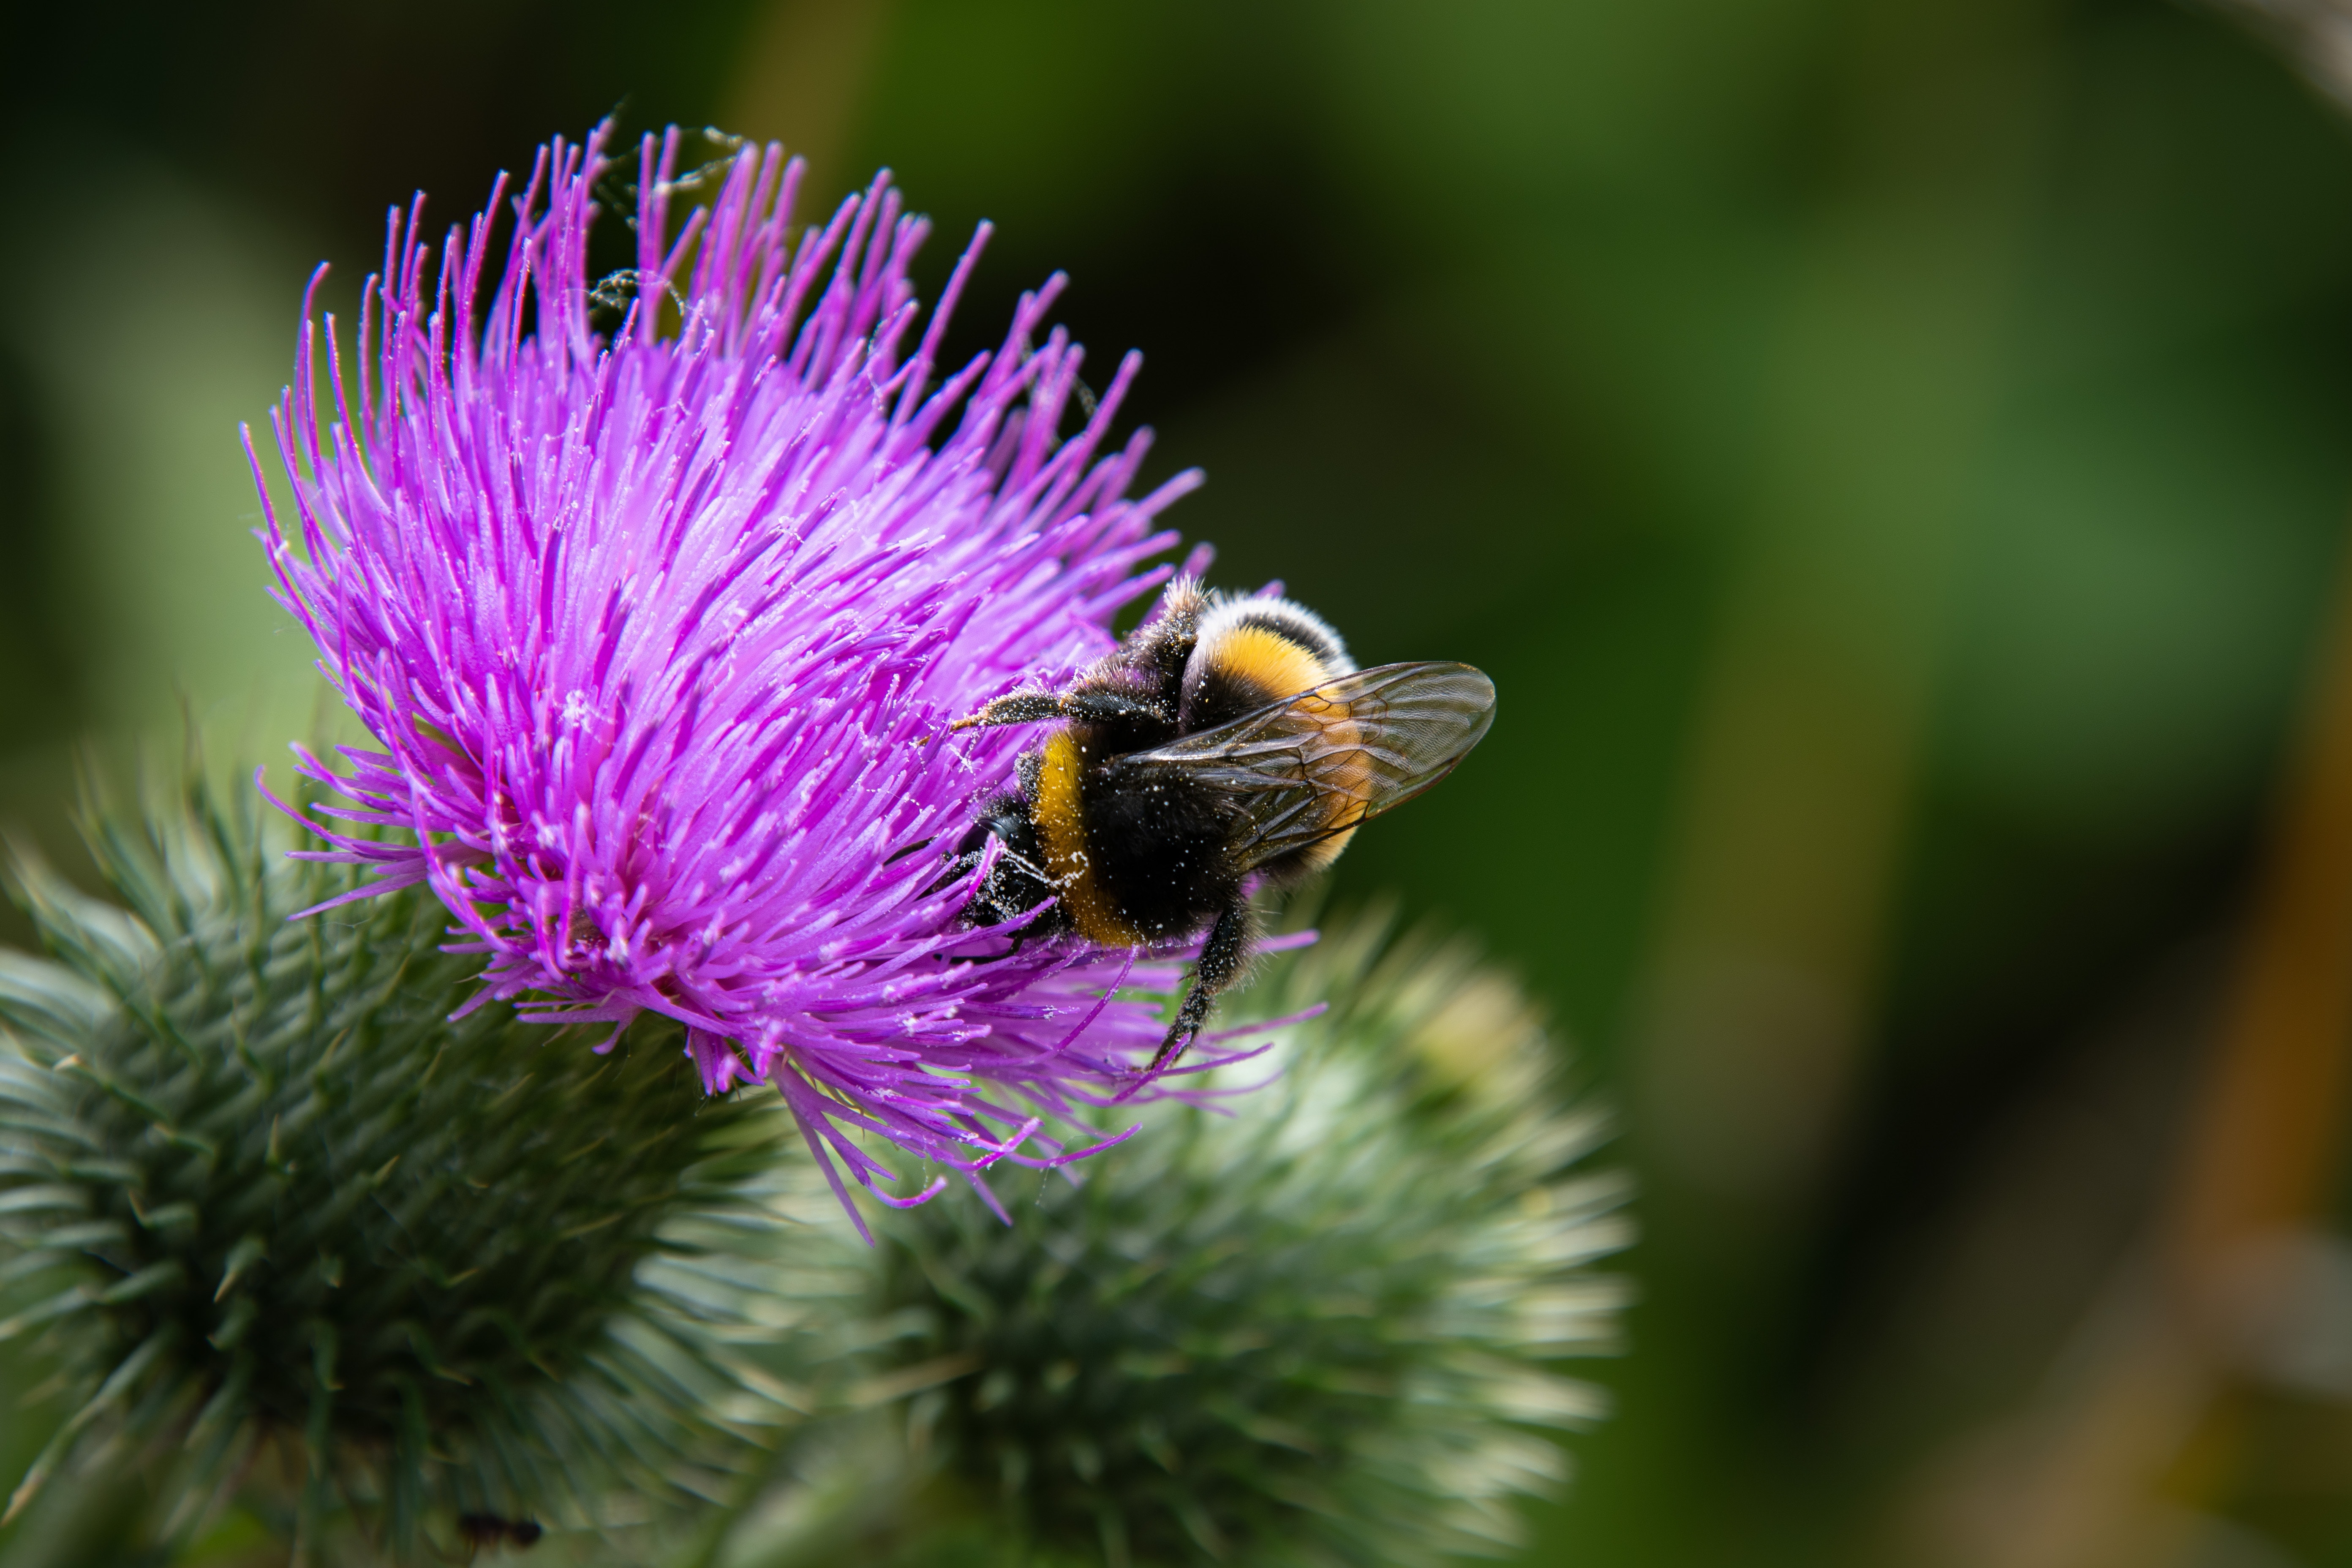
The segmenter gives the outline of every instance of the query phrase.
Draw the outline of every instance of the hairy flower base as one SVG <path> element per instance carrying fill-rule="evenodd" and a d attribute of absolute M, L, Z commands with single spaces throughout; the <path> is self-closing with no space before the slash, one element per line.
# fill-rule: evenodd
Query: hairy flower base
<path fill-rule="evenodd" d="M 1131 1087 L 1161 1029 L 1151 997 L 1172 983 L 1171 965 L 963 929 L 958 918 L 986 868 L 942 878 L 976 801 L 1006 784 L 1022 736 L 945 733 L 948 722 L 1026 679 L 1055 679 L 1111 648 L 1110 616 L 1167 575 L 1144 564 L 1173 543 L 1151 521 L 1197 475 L 1129 500 L 1148 433 L 1099 456 L 1139 362 L 1130 354 L 1076 433 L 1062 438 L 1083 354 L 1045 321 L 1063 279 L 1023 298 L 1001 349 L 938 381 L 934 359 L 985 230 L 920 334 L 907 265 L 928 230 L 883 180 L 795 241 L 788 220 L 801 165 L 748 148 L 709 173 L 716 194 L 674 226 L 679 135 L 639 147 L 634 305 L 603 334 L 586 259 L 594 191 L 611 170 L 601 131 L 583 146 L 551 145 L 501 230 L 499 198 L 436 250 L 395 213 L 382 273 L 365 287 L 354 374 L 346 374 L 329 318 L 323 378 L 309 326 L 274 429 L 299 515 L 299 550 L 263 490 L 280 598 L 317 640 L 322 668 L 378 742 L 303 765 L 347 802 L 324 815 L 408 835 L 320 833 L 377 879 L 344 897 L 425 881 L 456 921 L 457 949 L 486 959 L 487 997 L 524 1000 L 532 1018 L 621 1026 L 648 1011 L 682 1023 L 707 1086 L 759 1079 L 781 1089 L 821 1163 L 869 1186 L 898 1178 L 849 1134 L 866 1131 L 955 1172 L 1075 1159 L 1066 1122 Z"/>
<path fill-rule="evenodd" d="M 1577 1169 L 1604 1133 L 1604 1119 L 1562 1096 L 1557 1054 L 1517 986 L 1453 946 L 1383 941 L 1383 921 L 1344 921 L 1317 948 L 1279 958 L 1247 1000 L 1265 1012 L 1329 994 L 1331 1012 L 1286 1027 L 1267 1063 L 1283 1070 L 1239 1115 L 1162 1107 L 1146 1135 L 1089 1163 L 1077 1181 L 1048 1177 L 1006 1228 L 961 1203 L 886 1217 L 865 1270 L 867 1309 L 845 1325 L 845 1358 L 800 1373 L 865 1392 L 866 1415 L 804 1430 L 793 1451 L 794 1480 L 742 1526 L 730 1562 L 946 1563 L 1436 1564 L 1458 1554 L 1507 1552 L 1522 1539 L 1515 1498 L 1555 1489 L 1566 1468 L 1550 1434 L 1597 1417 L 1601 1395 L 1553 1372 L 1555 1358 L 1612 1350 L 1625 1287 L 1591 1266 L 1629 1242 L 1622 1175 Z M 796 1265 L 814 1264 L 818 1237 L 786 1232 Z"/>
<path fill-rule="evenodd" d="M 331 921 L 288 923 L 289 914 L 350 889 L 352 870 L 287 860 L 249 818 L 200 790 L 144 817 L 102 816 L 90 842 L 121 908 L 91 900 L 35 868 L 18 868 L 18 883 L 55 962 L 0 955 L 0 1119 L 10 1131 L 0 1171 L 0 1248 L 14 1313 L 0 1336 L 44 1332 L 79 1392 L 71 1415 L 18 1495 L 60 1467 L 89 1483 L 144 1464 L 155 1481 L 152 1511 L 133 1533 L 173 1541 L 291 1459 L 286 1531 L 316 1543 L 325 1522 L 348 1513 L 404 1559 L 421 1559 L 429 1535 L 453 1544 L 460 1516 L 579 1522 L 596 1518 L 616 1489 L 653 1502 L 721 1490 L 783 1411 L 758 1395 L 725 1336 L 730 1310 L 698 1278 L 759 1248 L 751 1185 L 776 1164 L 782 1120 L 738 1100 L 702 1105 L 671 1027 L 602 1058 L 492 1013 L 448 1023 L 470 963 L 435 951 L 445 915 L 415 892 L 379 900 Z"/>

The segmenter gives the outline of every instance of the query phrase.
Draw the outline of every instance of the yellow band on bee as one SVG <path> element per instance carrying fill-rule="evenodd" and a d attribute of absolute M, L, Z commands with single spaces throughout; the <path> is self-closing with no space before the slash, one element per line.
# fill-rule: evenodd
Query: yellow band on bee
<path fill-rule="evenodd" d="M 1080 937 L 1105 947 L 1141 945 L 1144 936 L 1121 918 L 1099 886 L 1087 846 L 1080 776 L 1086 760 L 1071 732 L 1065 731 L 1051 737 L 1044 749 L 1032 815 L 1042 842 L 1048 877 Z"/>
<path fill-rule="evenodd" d="M 1244 625 L 1224 633 L 1208 650 L 1211 663 L 1227 677 L 1259 689 L 1268 703 L 1304 690 L 1326 679 L 1323 664 L 1312 652 L 1267 627 Z"/>

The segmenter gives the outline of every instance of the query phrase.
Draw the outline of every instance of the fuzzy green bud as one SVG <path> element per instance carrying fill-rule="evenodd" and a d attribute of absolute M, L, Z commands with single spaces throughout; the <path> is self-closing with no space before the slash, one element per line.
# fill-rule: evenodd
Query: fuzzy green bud
<path fill-rule="evenodd" d="M 1605 1117 L 1563 1095 L 1559 1053 L 1517 986 L 1455 945 L 1385 941 L 1382 921 L 1344 921 L 1312 950 L 1275 958 L 1243 1003 L 1261 1019 L 1331 1002 L 1323 1015 L 1277 1027 L 1266 1056 L 1222 1074 L 1217 1087 L 1275 1080 L 1230 1102 L 1148 1110 L 1143 1131 L 1067 1177 L 993 1177 L 1013 1217 L 1008 1227 L 967 1194 L 878 1218 L 865 1324 L 897 1334 L 861 1363 L 884 1397 L 896 1376 L 922 1390 L 882 1404 L 859 1437 L 807 1444 L 797 1480 L 741 1530 L 726 1562 L 750 1565 L 837 1558 L 887 1563 L 1433 1563 L 1460 1553 L 1507 1552 L 1523 1538 L 1518 1498 L 1555 1490 L 1567 1473 L 1554 1434 L 1601 1415 L 1599 1392 L 1558 1373 L 1557 1359 L 1611 1349 L 1625 1287 L 1590 1267 L 1630 1240 L 1622 1174 L 1580 1168 L 1605 1133 Z"/>
<path fill-rule="evenodd" d="M 157 809 L 96 814 L 88 836 L 117 904 L 89 898 L 36 866 L 18 865 L 17 888 L 53 957 L 1 956 L 0 1247 L 17 1309 L 0 1336 L 42 1332 L 78 1384 L 78 1405 L 17 1491 L 18 1507 L 49 1474 L 149 1463 L 159 1468 L 149 1540 L 184 1539 L 238 1489 L 250 1508 L 258 1480 L 283 1475 L 277 1525 L 314 1555 L 346 1524 L 403 1559 L 456 1548 L 469 1531 L 598 1520 L 612 1496 L 658 1497 L 720 1489 L 776 1410 L 751 1394 L 742 1368 L 709 1322 L 726 1291 L 700 1292 L 680 1226 L 723 1252 L 748 1182 L 774 1163 L 780 1121 L 743 1100 L 704 1101 L 676 1034 L 641 1027 L 608 1055 L 488 1006 L 457 1018 L 475 962 L 444 952 L 446 913 L 412 889 L 289 921 L 356 885 L 352 868 L 284 859 L 278 834 L 199 785 Z"/>

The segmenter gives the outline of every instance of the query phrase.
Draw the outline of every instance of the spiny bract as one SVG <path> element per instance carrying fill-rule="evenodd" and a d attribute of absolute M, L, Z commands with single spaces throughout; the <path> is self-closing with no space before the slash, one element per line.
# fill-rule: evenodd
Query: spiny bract
<path fill-rule="evenodd" d="M 1328 994 L 1335 1010 L 1286 1028 L 1255 1076 L 1282 1075 L 1234 1108 L 1164 1108 L 1147 1135 L 1092 1162 L 1077 1184 L 1054 1175 L 1007 1226 L 965 1202 L 883 1218 L 865 1332 L 898 1331 L 868 1387 L 929 1385 L 849 1440 L 808 1447 L 801 1489 L 745 1527 L 731 1562 L 769 1565 L 847 1554 L 873 1563 L 998 1562 L 1008 1537 L 1036 1561 L 1112 1563 L 1433 1563 L 1453 1554 L 1505 1552 L 1521 1540 L 1516 1497 L 1549 1491 L 1565 1478 L 1565 1458 L 1548 1433 L 1599 1415 L 1599 1392 L 1551 1371 L 1553 1358 L 1610 1349 L 1624 1284 L 1588 1267 L 1629 1242 L 1623 1176 L 1576 1168 L 1604 1134 L 1605 1118 L 1565 1100 L 1554 1047 L 1517 987 L 1455 946 L 1410 940 L 1388 946 L 1381 921 L 1346 922 L 1313 951 L 1279 959 L 1248 995 L 1260 1017 Z M 853 1464 L 862 1484 L 835 1487 L 827 1469 Z"/>
<path fill-rule="evenodd" d="M 272 1447 L 299 1476 L 285 1527 L 311 1539 L 343 1509 L 407 1557 L 464 1513 L 588 1521 L 600 1488 L 705 1489 L 742 1456 L 762 1413 L 719 1346 L 684 1270 L 659 1268 L 677 1222 L 742 1209 L 744 1184 L 773 1162 L 779 1121 L 735 1100 L 703 1102 L 674 1029 L 599 1057 L 489 1009 L 450 1022 L 473 963 L 440 952 L 446 915 L 417 890 L 368 901 L 320 921 L 286 918 L 352 885 L 353 868 L 287 860 L 247 812 L 197 785 L 160 809 L 97 815 L 88 837 L 121 908 L 86 897 L 37 866 L 17 866 L 17 887 L 55 960 L 1 954 L 0 1226 L 16 1300 L 42 1287 L 0 1337 L 41 1326 L 80 1384 L 82 1401 L 19 1491 L 26 1497 L 53 1468 L 96 1469 L 173 1452 L 150 1534 L 184 1536 Z"/>

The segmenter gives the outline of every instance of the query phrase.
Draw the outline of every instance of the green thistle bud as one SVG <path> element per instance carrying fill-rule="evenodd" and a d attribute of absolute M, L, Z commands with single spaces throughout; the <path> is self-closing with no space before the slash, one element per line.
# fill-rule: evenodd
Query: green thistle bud
<path fill-rule="evenodd" d="M 0 1338 L 40 1331 L 80 1387 L 78 1405 L 16 1494 L 20 1508 L 49 1473 L 155 1468 L 155 1510 L 135 1533 L 184 1540 L 236 1488 L 312 1554 L 324 1550 L 322 1531 L 350 1522 L 406 1559 L 501 1521 L 594 1521 L 607 1488 L 636 1498 L 718 1488 L 775 1406 L 760 1405 L 711 1320 L 731 1292 L 696 1282 L 725 1271 L 747 1181 L 773 1165 L 780 1121 L 745 1101 L 704 1101 L 676 1036 L 643 1028 L 608 1056 L 488 1007 L 451 1022 L 475 963 L 438 951 L 447 916 L 431 899 L 401 892 L 289 921 L 355 884 L 352 868 L 286 860 L 273 831 L 196 785 L 142 816 L 97 812 L 88 837 L 121 907 L 89 899 L 36 866 L 18 865 L 17 887 L 55 960 L 0 954 L 0 1014 L 14 1050 L 0 1049 L 0 1237 L 16 1310 Z M 689 1225 L 710 1257 L 698 1263 L 678 1236 Z M 256 1487 L 277 1474 L 290 1479 L 257 1505 Z"/>
<path fill-rule="evenodd" d="M 1609 1350 L 1625 1287 L 1589 1265 L 1628 1244 L 1622 1175 L 1575 1169 L 1604 1135 L 1604 1117 L 1564 1100 L 1555 1049 L 1518 988 L 1455 945 L 1384 942 L 1385 921 L 1345 921 L 1311 950 L 1275 960 L 1246 998 L 1262 1018 L 1331 998 L 1331 1012 L 1277 1031 L 1275 1050 L 1226 1080 L 1280 1078 L 1230 1108 L 1165 1108 L 1142 1133 L 1078 1173 L 1008 1194 L 1009 1228 L 967 1196 L 880 1218 L 865 1331 L 898 1331 L 866 1364 L 869 1391 L 928 1384 L 852 1436 L 804 1444 L 798 1481 L 745 1525 L 723 1560 L 740 1564 L 828 1560 L 847 1550 L 870 1562 L 1416 1563 L 1510 1550 L 1522 1537 L 1517 1497 L 1552 1491 L 1566 1477 L 1552 1433 L 1599 1415 L 1600 1394 L 1553 1371 L 1555 1358 Z"/>

